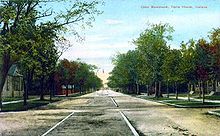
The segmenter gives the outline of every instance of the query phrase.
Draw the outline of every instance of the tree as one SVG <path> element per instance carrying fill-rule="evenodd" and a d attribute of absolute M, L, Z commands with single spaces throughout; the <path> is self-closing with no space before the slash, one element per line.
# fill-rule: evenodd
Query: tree
<path fill-rule="evenodd" d="M 176 98 L 177 100 L 178 98 L 178 96 L 177 83 L 181 81 L 181 78 L 179 74 L 179 66 L 182 58 L 180 50 L 174 49 L 170 50 L 165 56 L 164 61 L 162 67 L 162 72 L 163 78 L 167 83 L 167 94 L 169 98 L 169 91 L 168 84 L 170 83 L 175 84 Z"/>
<path fill-rule="evenodd" d="M 179 67 L 179 74 L 181 81 L 182 82 L 186 82 L 188 85 L 188 100 L 191 100 L 189 99 L 190 93 L 190 87 L 195 81 L 196 83 L 196 54 L 195 45 L 195 41 L 191 39 L 192 40 L 188 40 L 190 41 L 186 43 L 182 42 L 181 45 L 181 47 L 180 52 L 181 50 L 182 58 Z"/>
<path fill-rule="evenodd" d="M 130 78 L 127 67 L 127 63 L 130 61 L 125 57 L 127 57 L 126 54 L 118 54 L 113 58 L 112 62 L 115 66 L 110 74 L 112 75 L 108 78 L 108 85 L 113 88 L 121 88 L 127 90 L 129 93 L 130 88 L 132 88 L 134 87 L 131 87 L 130 80 L 131 76 Z"/>
<path fill-rule="evenodd" d="M 217 83 L 220 79 L 220 28 L 216 28 L 211 31 L 209 36 L 210 42 L 208 49 L 207 49 L 209 53 L 212 58 L 211 63 L 213 64 L 211 64 L 212 66 L 211 73 L 209 73 L 209 74 L 214 81 L 215 85 L 213 85 L 215 92 L 217 88 L 216 83 L 217 85 Z"/>
<path fill-rule="evenodd" d="M 135 52 L 138 52 L 136 66 L 137 64 L 137 66 L 138 82 L 143 86 L 145 86 L 147 91 L 147 95 L 150 95 L 150 87 L 153 83 L 153 77 L 152 68 L 148 63 L 146 60 L 145 55 L 138 51 Z"/>
<path fill-rule="evenodd" d="M 76 85 L 79 86 L 80 93 L 82 93 L 86 91 L 86 90 L 92 86 L 88 85 L 89 83 L 89 78 L 91 78 L 90 76 L 91 72 L 97 68 L 96 66 L 87 64 L 82 62 L 78 62 L 79 66 L 79 67 L 76 72 L 75 81 L 76 81 Z"/>
<path fill-rule="evenodd" d="M 172 38 L 170 34 L 173 32 L 173 28 L 171 27 L 167 24 L 155 24 L 157 25 L 152 25 L 142 33 L 141 33 L 139 38 L 138 38 L 134 41 L 135 45 L 137 45 L 138 48 L 137 49 L 144 54 L 145 57 L 147 62 L 151 68 L 153 75 L 153 80 L 155 83 L 155 97 L 160 97 L 162 96 L 161 89 L 161 85 L 162 77 L 161 70 L 163 63 L 163 59 L 168 50 L 167 41 L 172 40 Z"/>
<path fill-rule="evenodd" d="M 69 90 L 68 86 L 71 84 L 75 84 L 76 83 L 75 79 L 76 75 L 76 71 L 79 69 L 79 65 L 78 63 L 73 61 L 72 62 L 68 61 L 70 60 L 64 59 L 63 60 L 62 59 L 58 65 L 58 69 L 57 70 L 59 74 L 60 77 L 59 82 L 63 85 L 65 85 L 66 89 L 66 96 L 68 96 L 68 88 Z"/>
<path fill-rule="evenodd" d="M 99 2 L 95 1 L 87 2 L 70 2 L 71 6 L 64 11 L 60 13 L 54 12 L 52 7 L 44 6 L 46 7 L 42 8 L 46 1 L 34 0 L 27 0 L 15 1 L 9 0 L 11 1 L 0 1 L 0 24 L 2 24 L 0 27 L 0 51 L 1 55 L 0 84 L 0 109 L 2 106 L 2 94 L 3 88 L 9 68 L 14 63 L 20 61 L 23 56 L 31 49 L 33 44 L 38 43 L 38 41 L 32 37 L 31 33 L 33 28 L 36 26 L 43 27 L 43 33 L 50 31 L 55 31 L 53 38 L 58 40 L 59 34 L 67 30 L 66 26 L 70 24 L 76 24 L 78 23 L 90 25 L 91 21 L 94 21 L 94 14 L 100 14 L 100 11 L 97 10 L 96 7 Z M 76 36 L 78 34 L 76 30 L 72 30 Z M 60 2 L 59 0 L 55 2 Z"/>
<path fill-rule="evenodd" d="M 136 90 L 136 94 L 140 94 L 139 86 L 140 82 L 139 84 L 140 79 L 139 81 L 138 68 L 138 64 L 140 63 L 139 54 L 137 50 L 132 50 L 134 51 L 128 51 L 126 54 L 126 58 L 125 65 L 127 68 L 130 79 L 130 84 L 133 84 L 135 89 L 133 90 Z"/>
<path fill-rule="evenodd" d="M 28 90 L 30 90 L 32 85 L 32 81 L 34 76 L 38 78 L 39 78 L 40 84 L 41 84 L 40 89 L 40 99 L 43 100 L 44 98 L 45 82 L 47 79 L 51 81 L 49 83 L 51 87 L 52 85 L 53 74 L 55 70 L 57 61 L 59 57 L 59 53 L 55 45 L 54 46 L 53 34 L 54 36 L 53 31 L 46 32 L 48 33 L 42 32 L 45 30 L 41 28 L 35 28 L 37 29 L 32 31 L 32 34 L 33 32 L 32 38 L 36 39 L 38 42 L 34 44 L 33 44 L 32 48 L 28 51 L 26 55 L 23 56 L 20 62 L 21 64 L 21 69 L 23 69 L 23 73 L 25 81 L 24 105 L 27 105 L 26 100 L 28 96 Z M 52 96 L 53 95 L 50 95 L 50 100 Z M 52 92 L 50 88 L 50 90 L 51 94 Z"/>
<path fill-rule="evenodd" d="M 70 61 L 66 59 L 64 59 L 59 62 L 57 70 L 57 73 L 59 76 L 57 80 L 59 80 L 58 82 L 62 84 L 60 85 L 65 85 L 66 87 L 66 96 L 68 96 L 68 85 L 74 85 L 76 90 L 79 86 L 80 92 L 81 93 L 82 93 L 88 90 L 89 92 L 92 88 L 94 90 L 98 89 L 102 87 L 102 80 L 99 78 L 97 76 L 94 71 L 95 69 L 96 71 L 97 67 L 93 65 L 88 64 L 80 61 L 81 60 L 74 61 Z"/>
<path fill-rule="evenodd" d="M 140 62 L 139 54 L 137 50 L 129 50 L 128 52 L 124 54 L 117 54 L 113 60 L 115 67 L 112 72 L 110 77 L 109 78 L 109 86 L 116 87 L 114 88 L 118 87 L 129 91 L 136 92 L 134 93 L 138 94 L 140 93 L 139 88 L 140 80 L 138 70 L 138 66 Z"/>

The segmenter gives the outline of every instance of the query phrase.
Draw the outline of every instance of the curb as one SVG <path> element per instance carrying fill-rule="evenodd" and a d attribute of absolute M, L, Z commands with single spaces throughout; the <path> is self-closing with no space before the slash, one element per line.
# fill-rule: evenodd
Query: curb
<path fill-rule="evenodd" d="M 25 100 L 19 100 L 15 101 L 12 101 L 2 102 L 2 105 L 14 104 L 19 103 L 21 103 Z M 35 100 L 39 100 L 39 98 L 34 98 L 36 99 L 28 99 L 27 102 L 34 101 Z"/>
<path fill-rule="evenodd" d="M 204 105 L 198 106 L 186 106 L 175 104 L 168 103 L 163 101 L 157 101 L 157 102 L 165 104 L 169 106 L 173 106 L 177 108 L 211 108 L 220 107 L 220 103 L 219 105 L 206 105 L 202 106 Z"/>
<path fill-rule="evenodd" d="M 191 108 L 189 106 L 185 106 L 173 104 L 162 101 L 154 101 L 156 102 L 168 105 L 168 106 L 172 106 L 178 108 Z"/>
<path fill-rule="evenodd" d="M 213 108 L 220 107 L 220 103 L 219 105 L 211 105 L 197 106 L 185 106 L 181 105 L 173 104 L 163 101 L 152 100 L 150 99 L 138 98 L 140 99 L 146 100 L 159 103 L 163 104 L 177 108 Z M 139 97 L 135 97 L 137 98 Z"/>
<path fill-rule="evenodd" d="M 214 111 L 208 111 L 208 114 L 215 115 L 220 117 L 220 113 L 218 113 Z"/>

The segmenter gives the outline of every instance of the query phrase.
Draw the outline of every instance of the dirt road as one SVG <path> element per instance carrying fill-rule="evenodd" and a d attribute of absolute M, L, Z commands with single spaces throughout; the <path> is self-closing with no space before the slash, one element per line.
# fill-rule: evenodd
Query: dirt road
<path fill-rule="evenodd" d="M 5 135 L 41 135 L 44 133 L 72 112 L 75 113 L 49 133 L 46 135 L 51 136 L 88 136 L 86 135 L 95 136 L 109 135 L 114 136 L 126 136 L 133 135 L 131 131 L 118 111 L 122 111 L 128 118 L 132 125 L 133 125 L 140 135 L 159 136 L 157 135 L 165 136 L 170 135 L 179 136 L 184 135 L 213 136 L 220 135 L 220 118 L 205 114 L 209 109 L 188 109 L 174 108 L 161 104 L 133 97 L 108 90 L 102 90 L 79 97 L 73 98 L 49 105 L 40 109 L 16 113 L 0 113 L 0 134 Z M 116 107 L 109 97 L 113 97 L 119 107 Z"/>

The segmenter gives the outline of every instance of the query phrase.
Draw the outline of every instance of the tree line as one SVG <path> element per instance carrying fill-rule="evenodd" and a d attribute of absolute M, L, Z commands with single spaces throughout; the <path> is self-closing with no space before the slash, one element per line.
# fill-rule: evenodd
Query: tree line
<path fill-rule="evenodd" d="M 118 54 L 114 57 L 112 61 L 115 67 L 112 69 L 111 76 L 107 79 L 109 80 L 108 85 L 113 88 L 117 88 L 122 90 L 128 93 L 140 93 L 140 88 L 144 88 L 149 93 L 153 91 L 156 97 L 161 97 L 162 93 L 167 93 L 168 98 L 170 89 L 174 90 L 176 95 L 176 99 L 178 99 L 178 91 L 188 91 L 188 95 L 191 91 L 195 91 L 197 85 L 199 89 L 199 95 L 204 96 L 205 91 L 207 92 L 210 84 L 212 85 L 213 91 L 217 89 L 217 84 L 220 78 L 220 28 L 213 29 L 209 34 L 207 39 L 201 38 L 197 40 L 191 39 L 189 41 L 180 43 L 180 49 L 175 49 L 170 47 L 169 43 L 172 39 L 172 33 L 175 30 L 168 24 L 152 24 L 145 31 L 141 33 L 139 37 L 132 42 L 136 45 L 136 50 L 131 50 L 126 53 Z"/>
<path fill-rule="evenodd" d="M 65 1 L 55 0 L 51 3 L 58 4 L 69 4 L 64 9 L 56 10 L 52 5 L 47 3 L 47 1 L 35 0 L 9 0 L 5 1 L 0 1 L 0 109 L 2 106 L 2 93 L 3 89 L 7 76 L 8 71 L 13 64 L 19 65 L 22 70 L 24 77 L 25 86 L 24 101 L 24 106 L 28 102 L 26 101 L 28 94 L 27 90 L 30 90 L 33 80 L 39 79 L 41 85 L 42 95 L 47 80 L 52 81 L 55 72 L 57 67 L 57 62 L 59 58 L 66 49 L 72 45 L 64 38 L 64 34 L 71 34 L 80 39 L 80 35 L 77 30 L 77 27 L 85 28 L 86 26 L 90 26 L 94 20 L 96 15 L 102 14 L 96 7 L 101 3 L 95 0 L 90 2 L 82 1 Z M 43 96 L 40 97 L 43 99 Z"/>
<path fill-rule="evenodd" d="M 98 67 L 94 65 L 89 64 L 82 62 L 78 59 L 77 61 L 70 61 L 66 59 L 62 59 L 64 60 L 60 60 L 60 61 L 55 72 L 55 82 L 61 85 L 65 85 L 66 89 L 66 96 L 68 96 L 68 90 L 73 88 L 68 88 L 68 85 L 74 85 L 74 88 L 74 89 L 79 91 L 81 93 L 88 91 L 94 91 L 101 88 L 102 86 L 102 81 L 97 75 Z"/>

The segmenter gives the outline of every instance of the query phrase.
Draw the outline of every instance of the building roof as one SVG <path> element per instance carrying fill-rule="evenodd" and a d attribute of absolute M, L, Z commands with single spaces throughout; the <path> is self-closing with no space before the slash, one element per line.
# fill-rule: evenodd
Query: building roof
<path fill-rule="evenodd" d="M 19 74 L 18 70 L 17 65 L 13 64 L 10 68 L 8 72 L 8 75 L 11 76 L 16 76 L 20 77 L 24 75 Z"/>

